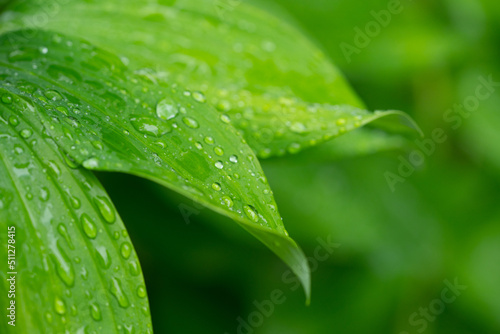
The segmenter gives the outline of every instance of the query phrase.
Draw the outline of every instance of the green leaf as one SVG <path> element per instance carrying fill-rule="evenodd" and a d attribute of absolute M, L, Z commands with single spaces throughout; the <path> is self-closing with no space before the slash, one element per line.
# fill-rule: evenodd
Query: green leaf
<path fill-rule="evenodd" d="M 124 172 L 155 181 L 233 219 L 258 238 L 285 261 L 301 279 L 307 296 L 309 296 L 309 271 L 305 257 L 294 241 L 288 237 L 269 186 L 257 159 L 245 141 L 230 124 L 205 102 L 204 94 L 184 90 L 174 83 L 152 82 L 148 72 L 131 73 L 120 59 L 83 41 L 48 32 L 38 32 L 36 38 L 26 39 L 26 30 L 2 36 L 0 40 L 0 86 L 10 94 L 11 108 L 25 117 L 38 119 L 45 127 L 45 134 L 57 143 L 67 156 L 67 160 L 93 170 Z M 21 100 L 30 107 L 18 106 Z"/>
<path fill-rule="evenodd" d="M 138 259 L 122 221 L 99 182 L 90 172 L 80 168 L 71 168 L 63 162 L 63 157 L 57 145 L 43 134 L 43 128 L 33 113 L 33 105 L 22 98 L 8 93 L 2 88 L 0 108 L 0 230 L 2 263 L 0 273 L 1 308 L 6 310 L 11 300 L 15 300 L 16 316 L 15 327 L 9 326 L 4 318 L 1 322 L 0 329 L 1 333 L 40 333 L 118 332 L 122 329 L 144 333 L 151 333 L 152 329 L 146 290 Z M 15 298 L 7 298 L 8 291 L 13 289 L 6 279 L 16 276 L 15 287 Z M 15 263 L 7 262 L 7 243 L 15 253 Z M 16 235 L 8 239 L 8 229 Z"/>
<path fill-rule="evenodd" d="M 389 134 L 382 130 L 368 127 L 364 127 L 346 134 L 338 138 L 303 152 L 298 155 L 290 156 L 278 159 L 285 160 L 293 164 L 306 164 L 312 162 L 328 162 L 360 157 L 384 152 L 401 151 L 408 150 L 414 146 L 409 139 L 402 135 Z"/>
<path fill-rule="evenodd" d="M 167 1 L 102 0 L 98 1 L 69 1 L 57 8 L 43 27 L 84 38 L 99 46 L 122 56 L 135 68 L 151 67 L 159 71 L 161 76 L 172 79 L 188 88 L 201 91 L 207 96 L 208 102 L 216 107 L 226 119 L 242 131 L 249 144 L 261 158 L 295 152 L 307 147 L 316 145 L 381 117 L 362 110 L 363 106 L 339 72 L 321 51 L 297 30 L 269 13 L 242 2 L 189 0 Z M 4 16 L 3 30 L 24 27 L 31 17 L 43 11 L 46 0 L 15 1 Z M 389 117 L 395 125 L 402 118 Z M 394 131 L 401 127 L 390 126 Z M 412 122 L 408 119 L 403 124 Z"/>

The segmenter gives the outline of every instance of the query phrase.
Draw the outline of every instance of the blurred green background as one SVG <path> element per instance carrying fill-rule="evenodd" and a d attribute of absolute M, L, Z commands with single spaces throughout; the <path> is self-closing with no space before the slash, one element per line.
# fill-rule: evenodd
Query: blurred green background
<path fill-rule="evenodd" d="M 392 16 L 389 24 L 348 61 L 339 45 L 343 42 L 354 45 L 355 27 L 362 29 L 375 18 L 370 13 L 388 9 L 389 0 L 269 0 L 255 2 L 301 27 L 341 69 L 370 109 L 400 109 L 412 115 L 429 136 L 435 128 L 445 129 L 447 138 L 404 183 L 398 183 L 393 193 L 384 178 L 385 171 L 396 172 L 400 163 L 397 157 L 410 152 L 389 150 L 341 159 L 317 159 L 309 152 L 286 158 L 261 162 L 272 186 L 287 229 L 308 255 L 313 257 L 318 237 L 341 245 L 325 260 L 312 268 L 312 304 L 305 307 L 303 291 L 281 277 L 288 269 L 271 252 L 232 222 L 154 184 L 125 175 L 99 174 L 125 222 L 140 258 L 148 288 L 155 333 L 261 333 L 265 334 L 380 333 L 412 334 L 417 333 L 500 333 L 500 112 L 500 95 L 497 91 L 455 129 L 442 119 L 446 111 L 476 92 L 479 75 L 500 82 L 500 2 L 496 0 L 401 0 L 402 12 Z M 254 305 L 269 299 L 272 291 L 280 289 L 286 300 L 260 319 L 248 319 L 259 309 Z M 447 289 L 448 281 L 464 285 L 457 296 Z M 238 317 L 247 322 L 259 320 L 253 328 L 241 328 Z M 238 10 L 238 0 L 231 0 L 231 10 Z M 454 297 L 452 302 L 444 302 L 443 291 L 447 297 Z"/>

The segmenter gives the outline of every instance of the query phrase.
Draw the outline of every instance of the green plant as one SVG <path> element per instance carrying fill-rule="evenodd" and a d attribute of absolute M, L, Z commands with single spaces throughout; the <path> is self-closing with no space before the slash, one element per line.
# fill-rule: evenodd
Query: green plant
<path fill-rule="evenodd" d="M 232 219 L 261 241 L 289 265 L 302 282 L 307 298 L 310 292 L 307 262 L 301 250 L 286 232 L 271 191 L 258 160 L 297 152 L 369 124 L 394 132 L 418 129 L 406 114 L 396 111 L 368 112 L 329 60 L 294 28 L 266 12 L 245 4 L 229 15 L 218 17 L 212 3 L 199 0 L 146 2 L 109 0 L 51 2 L 30 0 L 11 2 L 3 14 L 0 42 L 0 219 L 2 237 L 6 244 L 8 227 L 16 226 L 17 265 L 1 273 L 5 283 L 9 272 L 17 270 L 16 305 L 26 315 L 16 323 L 16 328 L 30 334 L 44 327 L 50 332 L 77 332 L 81 330 L 101 332 L 127 331 L 152 332 L 145 286 L 137 257 L 122 221 L 92 170 L 128 173 L 155 181 Z M 6 297 L 9 286 L 1 286 L 1 306 L 7 308 L 9 301 Z M 12 329 L 8 324 L 2 323 L 2 333 Z M 359 132 L 371 139 L 372 131 Z M 47 17 L 43 24 L 36 23 L 39 17 Z"/>

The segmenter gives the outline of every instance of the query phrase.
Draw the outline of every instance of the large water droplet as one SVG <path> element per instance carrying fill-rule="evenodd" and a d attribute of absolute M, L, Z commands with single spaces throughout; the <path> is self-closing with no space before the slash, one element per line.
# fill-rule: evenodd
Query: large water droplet
<path fill-rule="evenodd" d="M 2 102 L 6 104 L 11 104 L 13 100 L 12 97 L 12 95 L 8 93 L 4 94 L 3 94 L 1 98 Z"/>
<path fill-rule="evenodd" d="M 214 153 L 219 156 L 225 155 L 224 154 L 224 149 L 223 151 L 222 147 L 218 146 L 214 148 Z"/>
<path fill-rule="evenodd" d="M 165 98 L 158 102 L 157 106 L 156 107 L 156 111 L 157 115 L 160 119 L 167 120 L 174 118 L 179 112 L 179 110 L 175 102 L 170 98 Z"/>
<path fill-rule="evenodd" d="M 225 205 L 230 208 L 233 207 L 233 200 L 228 196 L 226 195 L 221 197 L 221 202 Z"/>
<path fill-rule="evenodd" d="M 97 229 L 95 225 L 92 221 L 90 217 L 85 213 L 83 213 L 81 217 L 82 229 L 83 227 L 84 232 L 88 237 L 92 239 L 96 238 L 97 234 Z"/>
<path fill-rule="evenodd" d="M 244 205 L 243 209 L 248 218 L 252 220 L 254 222 L 258 222 L 259 220 L 259 218 L 257 212 L 252 206 L 248 205 Z"/>
<path fill-rule="evenodd" d="M 197 101 L 201 103 L 203 103 L 207 100 L 206 99 L 203 93 L 196 91 L 192 93 L 192 97 Z"/>
<path fill-rule="evenodd" d="M 210 144 L 208 145 L 213 145 L 214 143 L 214 139 L 212 137 L 208 136 L 204 138 L 205 143 Z"/>
<path fill-rule="evenodd" d="M 48 90 L 44 92 L 44 95 L 50 100 L 57 101 L 62 99 L 62 97 L 60 93 L 54 90 Z"/>
<path fill-rule="evenodd" d="M 99 166 L 99 160 L 96 158 L 91 158 L 86 160 L 82 163 L 83 167 L 84 167 L 91 170 L 93 169 L 97 169 Z M 71 166 L 73 166 L 68 163 L 68 160 L 65 160 L 71 168 Z M 72 167 L 72 168 L 76 168 L 77 167 Z"/>
<path fill-rule="evenodd" d="M 20 133 L 21 137 L 25 139 L 27 139 L 32 135 L 32 131 L 29 129 L 23 129 Z"/>
<path fill-rule="evenodd" d="M 215 163 L 215 167 L 219 169 L 222 169 L 224 166 L 222 161 L 218 161 Z"/>
<path fill-rule="evenodd" d="M 92 318 L 96 321 L 100 321 L 102 318 L 101 311 L 99 305 L 95 303 L 91 303 L 90 306 L 90 311 Z"/>
<path fill-rule="evenodd" d="M 129 264 L 129 269 L 130 273 L 132 276 L 136 276 L 140 274 L 140 267 L 137 261 L 130 261 Z"/>
<path fill-rule="evenodd" d="M 299 122 L 293 122 L 290 127 L 291 131 L 301 134 L 306 132 L 307 130 L 306 126 L 303 123 Z"/>
<path fill-rule="evenodd" d="M 14 116 L 10 116 L 9 118 L 9 122 L 12 126 L 16 126 L 20 123 L 19 122 L 18 118 Z"/>
<path fill-rule="evenodd" d="M 188 117 L 185 117 L 182 119 L 184 123 L 185 124 L 189 127 L 194 129 L 199 128 L 199 125 L 197 121 L 193 119 Z"/>
<path fill-rule="evenodd" d="M 60 235 L 64 238 L 70 248 L 70 249 L 74 249 L 71 239 L 68 233 L 67 229 L 65 225 L 61 223 L 61 224 L 58 225 L 58 231 Z"/>
<path fill-rule="evenodd" d="M 132 247 L 129 242 L 123 242 L 120 248 L 120 252 L 123 258 L 127 259 L 130 257 L 132 249 Z"/>
<path fill-rule="evenodd" d="M 116 218 L 115 211 L 112 206 L 108 198 L 101 196 L 96 196 L 98 197 L 94 198 L 94 202 L 97 206 L 101 214 L 107 223 L 111 224 L 114 223 L 114 222 Z"/>
<path fill-rule="evenodd" d="M 228 124 L 232 121 L 231 120 L 227 115 L 224 114 L 220 116 L 221 121 L 224 123 Z"/>
<path fill-rule="evenodd" d="M 66 306 L 64 301 L 59 297 L 55 297 L 54 304 L 54 308 L 56 313 L 60 315 L 64 315 L 66 312 Z"/>
<path fill-rule="evenodd" d="M 75 276 L 73 266 L 70 261 L 69 258 L 64 251 L 59 242 L 57 242 L 56 246 L 52 250 L 51 259 L 53 260 L 57 274 L 64 284 L 70 287 L 74 285 Z"/>
<path fill-rule="evenodd" d="M 237 163 L 238 161 L 238 157 L 236 155 L 232 155 L 229 157 L 229 161 L 233 163 Z"/>
<path fill-rule="evenodd" d="M 98 246 L 95 248 L 96 252 L 96 256 L 98 257 L 98 261 L 102 267 L 106 269 L 110 267 L 111 265 L 111 260 L 108 252 L 105 246 Z"/>
<path fill-rule="evenodd" d="M 72 196 L 70 196 L 70 200 L 72 207 L 76 209 L 80 208 L 81 204 L 80 200 L 76 197 Z"/>
<path fill-rule="evenodd" d="M 48 189 L 49 188 L 43 187 L 40 189 L 39 198 L 42 201 L 46 201 L 48 200 L 50 196 L 50 193 Z"/>
<path fill-rule="evenodd" d="M 147 294 L 146 291 L 145 287 L 143 285 L 139 285 L 137 289 L 137 293 L 138 297 L 143 298 L 145 298 Z"/>
<path fill-rule="evenodd" d="M 159 137 L 167 133 L 171 132 L 172 128 L 165 122 L 163 122 L 155 118 L 145 117 L 131 117 L 130 121 L 134 128 L 139 132 L 146 135 L 150 135 L 155 137 Z"/>
<path fill-rule="evenodd" d="M 110 289 L 111 294 L 116 298 L 121 308 L 126 308 L 130 305 L 128 299 L 121 286 L 121 282 L 117 278 L 113 277 L 111 280 Z"/>

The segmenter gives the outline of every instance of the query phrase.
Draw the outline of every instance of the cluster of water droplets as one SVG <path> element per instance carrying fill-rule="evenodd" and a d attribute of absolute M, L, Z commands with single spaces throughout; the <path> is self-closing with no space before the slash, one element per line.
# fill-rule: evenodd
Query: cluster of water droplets
<path fill-rule="evenodd" d="M 148 316 L 147 302 L 138 303 L 134 301 L 146 298 L 145 288 L 140 279 L 131 279 L 126 284 L 137 282 L 133 290 L 135 295 L 128 294 L 120 278 L 122 267 L 133 277 L 140 278 L 140 266 L 121 222 L 116 224 L 117 214 L 109 199 L 103 194 L 96 194 L 89 199 L 79 189 L 93 193 L 93 184 L 78 172 L 73 178 L 69 176 L 70 170 L 76 167 L 71 160 L 61 160 L 56 146 L 44 141 L 50 138 L 34 114 L 35 106 L 15 94 L 3 91 L 0 95 L 1 102 L 7 108 L 0 108 L 0 118 L 8 120 L 6 124 L 1 124 L 2 141 L 1 154 L 11 160 L 13 175 L 21 186 L 16 192 L 25 199 L 21 201 L 28 210 L 40 210 L 36 224 L 46 227 L 31 231 L 28 224 L 22 228 L 33 238 L 38 238 L 48 242 L 42 249 L 47 249 L 49 262 L 53 265 L 43 265 L 49 276 L 52 266 L 64 287 L 62 293 L 52 296 L 52 308 L 43 314 L 48 324 L 58 321 L 63 324 L 70 323 L 67 318 L 88 312 L 97 323 L 110 314 L 103 315 L 102 307 L 109 309 L 109 303 L 103 304 L 95 299 L 89 300 L 87 311 L 74 303 L 72 296 L 82 291 L 73 289 L 77 284 L 82 287 L 92 287 L 82 282 L 89 280 L 89 273 L 96 274 L 95 269 L 90 267 L 94 261 L 101 266 L 97 270 L 103 272 L 103 278 L 109 282 L 105 287 L 121 308 L 140 307 L 144 316 Z M 0 188 L 0 209 L 7 209 L 13 201 L 14 196 L 12 191 Z M 44 96 L 51 101 L 58 101 L 61 95 L 54 90 L 48 90 Z M 109 248 L 110 244 L 116 244 L 115 251 L 123 260 L 118 260 L 113 268 L 112 261 L 118 257 L 111 256 Z M 78 229 L 84 238 L 90 253 L 82 253 L 82 241 L 78 236 Z M 44 229 L 54 230 L 55 235 L 40 235 Z M 16 207 L 8 212 L 18 212 L 20 207 Z M 105 239 L 113 240 L 109 244 Z M 85 292 L 91 294 L 91 288 Z M 82 182 L 79 187 L 76 182 Z M 123 317 L 125 324 L 127 319 Z"/>

